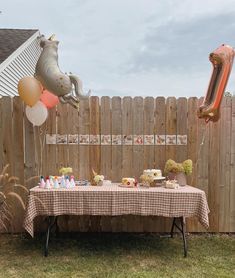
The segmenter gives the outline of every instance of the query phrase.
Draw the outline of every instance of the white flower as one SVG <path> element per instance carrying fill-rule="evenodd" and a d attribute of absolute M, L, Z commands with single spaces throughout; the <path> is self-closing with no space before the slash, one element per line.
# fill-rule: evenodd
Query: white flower
<path fill-rule="evenodd" d="M 97 183 L 104 180 L 104 176 L 102 175 L 96 175 L 94 178 L 95 183 Z"/>

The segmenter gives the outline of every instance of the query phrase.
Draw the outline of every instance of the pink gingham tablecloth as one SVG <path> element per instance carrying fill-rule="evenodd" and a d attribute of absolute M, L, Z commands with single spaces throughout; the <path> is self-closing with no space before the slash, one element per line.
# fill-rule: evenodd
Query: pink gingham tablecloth
<path fill-rule="evenodd" d="M 199 221 L 205 228 L 209 228 L 209 223 L 208 216 L 209 210 L 206 198 L 205 192 L 194 187 L 188 186 L 181 187 L 178 189 L 167 189 L 163 187 L 143 188 L 144 187 L 130 188 L 119 187 L 118 184 L 103 186 L 79 186 L 69 189 L 41 189 L 37 186 L 30 190 L 29 198 L 24 223 L 24 228 L 33 238 L 34 234 L 34 217 L 41 215 L 51 216 L 68 215 L 105 215 L 109 216 L 128 215 L 156 216 L 173 217 L 197 217 Z"/>

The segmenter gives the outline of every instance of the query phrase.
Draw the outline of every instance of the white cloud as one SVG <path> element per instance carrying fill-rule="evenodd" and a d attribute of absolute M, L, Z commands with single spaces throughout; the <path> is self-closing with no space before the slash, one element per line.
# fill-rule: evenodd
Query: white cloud
<path fill-rule="evenodd" d="M 210 77 L 211 67 L 208 57 L 209 53 L 225 41 L 234 45 L 234 39 L 235 27 L 233 23 L 235 16 L 235 1 L 226 0 L 222 1 L 218 0 L 197 1 L 189 0 L 180 1 L 166 0 L 159 1 L 153 0 L 69 0 L 65 1 L 47 0 L 36 1 L 22 0 L 8 0 L 1 4 L 0 23 L 2 27 L 17 28 L 38 28 L 43 33 L 48 36 L 55 33 L 60 41 L 59 50 L 59 61 L 62 71 L 69 71 L 79 74 L 83 81 L 85 88 L 91 88 L 96 94 L 125 95 L 154 95 L 197 96 L 204 95 Z M 235 78 L 233 73 L 227 88 L 234 93 Z"/>

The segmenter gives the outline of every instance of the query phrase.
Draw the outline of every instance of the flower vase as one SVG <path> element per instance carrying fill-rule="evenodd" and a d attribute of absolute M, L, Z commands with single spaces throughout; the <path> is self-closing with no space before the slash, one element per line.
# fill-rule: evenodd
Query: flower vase
<path fill-rule="evenodd" d="M 177 173 L 169 172 L 168 175 L 169 180 L 174 180 L 174 179 L 178 181 L 176 182 L 178 182 L 180 186 L 184 186 L 187 185 L 187 181 L 185 173 L 181 172 Z"/>
<path fill-rule="evenodd" d="M 103 181 L 102 180 L 98 182 L 97 185 L 98 186 L 102 186 L 103 185 Z"/>

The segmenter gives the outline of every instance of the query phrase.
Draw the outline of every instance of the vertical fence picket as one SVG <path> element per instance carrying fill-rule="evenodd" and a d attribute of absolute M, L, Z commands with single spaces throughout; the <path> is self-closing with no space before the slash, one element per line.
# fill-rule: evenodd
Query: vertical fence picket
<path fill-rule="evenodd" d="M 132 160 L 133 158 L 133 173 L 135 178 L 139 179 L 140 176 L 143 172 L 144 166 L 144 162 L 143 158 L 144 154 L 143 136 L 144 132 L 144 122 L 143 124 L 144 116 L 144 105 L 143 98 L 141 97 L 135 97 L 133 100 L 133 132 L 134 138 L 133 155 Z M 132 231 L 141 232 L 143 231 L 143 218 L 142 218 L 138 216 L 133 216 L 131 220 L 130 218 L 130 223 Z M 137 140 L 137 136 L 140 136 L 138 142 Z"/>
<path fill-rule="evenodd" d="M 219 153 L 220 151 L 219 179 L 219 232 L 224 232 L 229 231 L 230 227 L 229 223 L 230 215 L 230 202 L 229 202 L 231 186 L 230 183 L 231 169 L 230 165 L 231 139 L 231 119 L 232 97 L 224 97 L 221 106 L 220 131 Z"/>
<path fill-rule="evenodd" d="M 101 168 L 100 172 L 104 175 L 106 179 L 111 179 L 111 174 L 112 152 L 112 148 L 109 142 L 104 140 L 105 137 L 103 135 L 111 139 L 109 136 L 111 135 L 111 101 L 110 97 L 102 97 L 101 100 L 101 106 L 100 110 L 101 116 L 100 114 L 101 120 L 100 124 L 101 140 L 101 163 L 100 168 Z M 102 216 L 100 222 L 101 220 L 101 230 L 106 232 L 110 232 L 112 230 L 111 227 L 111 217 L 109 216 Z"/>
<path fill-rule="evenodd" d="M 235 96 L 233 96 L 232 100 L 232 104 L 231 123 L 231 142 L 230 149 L 231 147 L 230 159 L 231 167 L 230 186 L 231 184 L 230 193 L 230 220 L 229 218 L 230 226 L 230 232 L 235 232 Z"/>
<path fill-rule="evenodd" d="M 122 177 L 122 147 L 121 142 L 122 138 L 118 139 L 117 135 L 118 136 L 122 137 L 122 106 L 122 101 L 120 97 L 113 97 L 112 100 L 112 153 L 112 181 L 115 182 L 120 182 L 120 181 Z M 112 217 L 111 224 L 112 222 L 112 231 L 114 232 L 118 232 L 122 230 L 122 221 L 121 217 Z"/>
<path fill-rule="evenodd" d="M 100 171 L 100 144 L 99 142 L 95 143 L 91 141 L 94 140 L 95 136 L 99 138 L 100 138 L 100 111 L 99 98 L 95 96 L 91 96 L 93 97 L 90 97 L 90 145 L 89 152 L 90 164 L 90 168 L 93 169 L 96 173 L 101 174 Z M 101 217 L 99 216 L 92 216 L 91 219 L 91 231 L 100 231 L 101 229 L 100 223 L 101 219 Z"/>
<path fill-rule="evenodd" d="M 89 136 L 90 126 L 90 116 L 89 99 L 81 99 L 80 105 L 79 116 L 79 136 L 80 140 L 79 145 L 79 160 L 80 178 L 90 180 L 91 174 L 90 168 L 89 149 L 89 145 L 81 142 L 81 135 Z M 90 227 L 90 217 L 88 216 L 79 216 L 79 229 L 82 231 L 88 231 Z"/>

